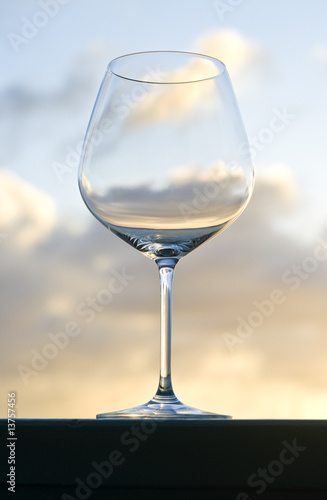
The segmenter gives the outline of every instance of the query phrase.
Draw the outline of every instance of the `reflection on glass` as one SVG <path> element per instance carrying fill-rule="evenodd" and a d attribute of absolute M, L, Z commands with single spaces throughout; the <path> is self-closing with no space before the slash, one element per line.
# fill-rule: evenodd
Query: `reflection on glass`
<path fill-rule="evenodd" d="M 79 185 L 84 201 L 94 216 L 115 234 L 157 263 L 161 282 L 161 361 L 159 387 L 157 393 L 149 403 L 133 409 L 99 416 L 105 417 L 140 416 L 174 416 L 212 418 L 223 418 L 188 407 L 178 401 L 172 390 L 170 366 L 171 318 L 171 288 L 173 271 L 178 260 L 230 225 L 243 211 L 251 196 L 253 185 L 253 168 L 251 158 L 243 153 L 247 139 L 227 71 L 223 63 L 215 59 L 195 54 L 172 52 L 153 52 L 123 56 L 110 63 L 98 95 L 86 136 L 79 173 Z"/>

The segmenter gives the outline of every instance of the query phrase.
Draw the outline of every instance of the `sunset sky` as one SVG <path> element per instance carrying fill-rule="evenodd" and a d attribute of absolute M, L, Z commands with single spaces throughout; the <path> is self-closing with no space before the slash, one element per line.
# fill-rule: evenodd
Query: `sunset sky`
<path fill-rule="evenodd" d="M 256 183 L 253 198 L 243 215 L 228 230 L 181 261 L 176 268 L 173 307 L 173 381 L 177 397 L 189 405 L 239 418 L 327 418 L 327 315 L 326 311 L 327 277 L 326 133 L 327 125 L 327 4 L 318 0 L 260 1 L 168 0 L 164 2 L 79 0 L 17 0 L 0 4 L 1 29 L 0 122 L 0 236 L 1 394 L 17 391 L 17 417 L 56 418 L 93 418 L 97 413 L 131 407 L 148 401 L 156 390 L 159 358 L 159 283 L 155 264 L 121 241 L 94 220 L 81 200 L 77 184 L 77 167 L 80 148 L 96 95 L 109 60 L 122 54 L 147 50 L 182 50 L 203 53 L 222 59 L 229 71 L 248 135 L 256 169 Z M 86 305 L 89 298 L 97 297 L 114 282 L 117 288 L 108 304 L 90 310 Z M 1 416 L 6 416 L 5 396 L 0 402 Z"/>

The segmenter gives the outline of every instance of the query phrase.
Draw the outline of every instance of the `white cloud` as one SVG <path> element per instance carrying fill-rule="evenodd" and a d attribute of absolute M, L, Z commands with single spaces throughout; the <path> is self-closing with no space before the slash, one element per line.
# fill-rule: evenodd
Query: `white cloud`
<path fill-rule="evenodd" d="M 1 230 L 11 228 L 13 237 L 8 236 L 1 246 L 1 281 L 4 292 L 0 305 L 2 328 L 1 346 L 7 355 L 0 369 L 6 373 L 6 384 L 16 388 L 19 394 L 20 417 L 93 417 L 96 412 L 116 409 L 140 403 L 151 397 L 157 382 L 159 314 L 159 288 L 155 265 L 110 233 L 96 221 L 82 233 L 70 232 L 55 215 L 53 201 L 12 174 L 2 173 L 2 200 L 8 200 L 8 207 L 3 213 Z M 294 238 L 281 233 L 273 223 L 276 213 L 285 218 L 298 208 L 292 190 L 296 191 L 296 183 L 285 166 L 272 168 L 258 175 L 253 200 L 237 222 L 227 231 L 186 258 L 177 266 L 174 293 L 174 375 L 177 393 L 184 402 L 213 411 L 231 413 L 236 417 L 271 418 L 313 418 L 322 414 L 319 402 L 323 405 L 325 388 L 320 385 L 327 372 L 323 356 L 327 346 L 325 334 L 324 297 L 326 262 L 320 262 L 317 270 L 301 280 L 298 290 L 294 291 L 282 279 L 283 273 L 313 255 L 315 242 L 302 247 Z M 41 351 L 50 340 L 48 334 L 62 332 L 71 320 L 79 325 L 81 332 L 25 386 L 17 371 L 17 364 L 31 366 L 32 348 Z M 246 321 L 255 308 L 253 302 L 267 300 L 275 287 L 281 289 L 287 299 L 272 314 L 230 353 L 224 341 L 223 332 L 236 335 L 239 316 Z M 76 307 L 88 299 L 92 300 L 107 287 L 112 271 L 123 269 L 135 278 L 88 322 L 76 312 Z M 29 253 L 21 252 L 22 241 L 29 247 Z M 108 401 L 103 400 L 103 393 L 108 394 Z M 315 403 L 310 411 L 310 401 Z"/>
<path fill-rule="evenodd" d="M 265 188 L 274 190 L 279 192 L 279 196 L 278 201 L 282 204 L 282 208 L 293 207 L 299 202 L 299 190 L 293 174 L 289 168 L 285 165 L 281 164 L 277 164 L 265 170 L 262 170 L 260 174 L 260 183 L 265 186 Z"/>
<path fill-rule="evenodd" d="M 248 65 L 258 61 L 261 52 L 257 45 L 240 34 L 237 30 L 231 29 L 226 29 L 218 31 L 214 31 L 203 36 L 197 41 L 198 50 L 203 52 L 203 53 L 217 58 L 225 63 L 232 78 L 237 76 L 239 72 L 243 71 Z"/>
<path fill-rule="evenodd" d="M 327 60 L 327 44 L 325 43 L 318 43 L 314 45 L 311 50 L 311 55 L 314 60 L 321 62 L 326 62 Z"/>
<path fill-rule="evenodd" d="M 56 221 L 56 211 L 54 202 L 49 196 L 40 191 L 11 172 L 7 170 L 0 170 L 0 194 L 1 206 L 0 231 L 9 233 L 8 243 L 15 245 L 16 249 L 24 250 L 46 240 L 55 227 Z"/>

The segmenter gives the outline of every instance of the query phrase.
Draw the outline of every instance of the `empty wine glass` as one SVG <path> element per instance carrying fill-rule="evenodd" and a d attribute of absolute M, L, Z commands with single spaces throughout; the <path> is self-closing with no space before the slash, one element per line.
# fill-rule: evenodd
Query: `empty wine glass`
<path fill-rule="evenodd" d="M 253 187 L 254 173 L 245 131 L 225 64 L 214 58 L 193 53 L 160 51 L 131 54 L 114 59 L 109 65 L 97 97 L 85 138 L 79 170 L 79 187 L 85 203 L 93 215 L 113 233 L 157 264 L 160 278 L 161 294 L 161 348 L 159 385 L 155 396 L 147 403 L 135 408 L 98 415 L 97 418 L 138 417 L 229 418 L 192 408 L 181 403 L 173 393 L 171 375 L 171 313 L 173 270 L 180 259 L 228 227 L 242 212 L 250 199 Z"/>

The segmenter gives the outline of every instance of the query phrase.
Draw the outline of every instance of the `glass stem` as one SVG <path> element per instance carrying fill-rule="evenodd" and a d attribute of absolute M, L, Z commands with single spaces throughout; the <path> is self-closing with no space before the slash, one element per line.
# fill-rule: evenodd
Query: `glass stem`
<path fill-rule="evenodd" d="M 170 399 L 176 399 L 173 392 L 171 376 L 171 345 L 172 323 L 172 286 L 174 271 L 174 269 L 178 260 L 173 258 L 161 258 L 156 261 L 159 271 L 161 294 L 161 314 L 160 337 L 160 373 L 159 384 L 155 399 L 158 399 L 164 397 Z"/>

